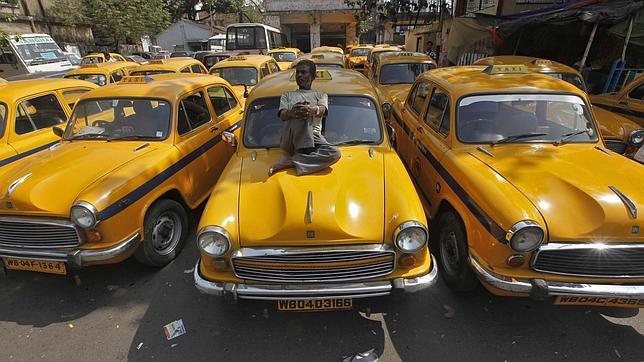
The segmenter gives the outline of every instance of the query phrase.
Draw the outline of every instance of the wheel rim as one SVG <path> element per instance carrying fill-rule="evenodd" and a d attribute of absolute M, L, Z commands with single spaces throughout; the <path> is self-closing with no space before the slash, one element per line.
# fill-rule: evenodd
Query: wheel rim
<path fill-rule="evenodd" d="M 441 234 L 440 249 L 441 260 L 443 265 L 446 272 L 452 275 L 457 275 L 459 272 L 461 264 L 460 260 L 458 243 L 457 238 L 453 230 L 447 230 Z"/>
<path fill-rule="evenodd" d="M 181 218 L 174 212 L 164 212 L 155 221 L 152 228 L 152 245 L 156 253 L 160 255 L 166 255 L 172 252 L 180 241 L 182 230 Z"/>

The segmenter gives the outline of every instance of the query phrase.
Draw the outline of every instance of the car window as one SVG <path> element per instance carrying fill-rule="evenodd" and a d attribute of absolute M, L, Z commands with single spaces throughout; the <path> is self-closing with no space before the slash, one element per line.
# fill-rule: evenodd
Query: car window
<path fill-rule="evenodd" d="M 271 73 L 279 72 L 280 70 L 279 66 L 274 62 L 269 62 L 269 64 L 271 68 Z"/>
<path fill-rule="evenodd" d="M 83 88 L 84 89 L 74 89 L 66 90 L 62 91 L 62 95 L 64 100 L 66 104 L 68 104 L 69 108 L 72 109 L 80 97 L 82 95 L 89 91 L 91 89 L 87 89 Z"/>
<path fill-rule="evenodd" d="M 284 62 L 291 62 L 295 60 L 296 59 L 296 55 L 292 52 L 274 52 L 269 55 L 272 57 L 277 61 Z"/>
<path fill-rule="evenodd" d="M 429 83 L 425 82 L 419 82 L 415 87 L 410 94 L 407 102 L 410 108 L 418 115 L 420 115 L 422 108 L 430 90 Z"/>
<path fill-rule="evenodd" d="M 147 71 L 134 71 L 130 73 L 130 75 L 135 76 L 143 76 L 159 74 L 165 74 L 174 73 L 173 71 L 165 70 L 149 70 Z"/>
<path fill-rule="evenodd" d="M 211 69 L 211 74 L 218 76 L 228 81 L 232 85 L 241 85 L 254 86 L 257 82 L 257 78 L 258 76 L 256 68 L 246 67 L 227 67 L 225 68 L 217 68 Z"/>
<path fill-rule="evenodd" d="M 64 77 L 67 78 L 83 80 L 91 82 L 99 86 L 103 86 L 107 84 L 107 79 L 105 75 L 101 74 L 76 74 L 72 75 L 66 76 Z"/>
<path fill-rule="evenodd" d="M 383 65 L 380 71 L 380 75 L 379 84 L 412 84 L 420 74 L 432 68 L 432 63 L 402 63 L 400 64 L 389 64 Z"/>
<path fill-rule="evenodd" d="M 427 112 L 425 115 L 425 123 L 437 132 L 442 134 L 447 135 L 449 131 L 449 97 L 446 93 L 439 89 L 435 88 L 430 99 Z"/>
<path fill-rule="evenodd" d="M 191 69 L 193 73 L 203 74 L 204 73 L 200 65 L 196 64 L 195 64 L 191 66 Z"/>
<path fill-rule="evenodd" d="M 267 63 L 264 63 L 261 68 L 261 76 L 262 78 L 270 74 L 269 68 Z"/>
<path fill-rule="evenodd" d="M 222 86 L 212 87 L 207 89 L 208 95 L 216 115 L 220 116 L 224 114 L 237 106 L 237 102 L 236 100 L 229 90 Z"/>
<path fill-rule="evenodd" d="M 178 130 L 179 134 L 184 134 L 203 125 L 211 120 L 211 116 L 210 114 L 204 98 L 200 91 L 182 99 L 179 105 L 178 116 Z"/>
<path fill-rule="evenodd" d="M 596 142 L 599 138 L 589 109 L 581 98 L 575 95 L 555 94 L 495 94 L 463 97 L 460 101 L 457 109 L 456 126 L 457 137 L 464 143 L 491 143 L 508 137 L 535 133 L 533 137 L 523 138 L 510 142 L 558 142 L 569 135 L 580 133 L 565 140 L 572 143 L 587 142 Z"/>
<path fill-rule="evenodd" d="M 181 69 L 180 72 L 183 73 L 191 73 L 190 67 L 185 67 Z"/>
<path fill-rule="evenodd" d="M 323 134 L 330 143 L 352 142 L 366 144 L 376 144 L 382 141 L 381 126 L 376 105 L 370 98 L 359 96 L 329 96 L 329 111 L 323 126 Z M 279 147 L 280 137 L 284 122 L 278 117 L 279 97 L 270 97 L 256 100 L 247 107 L 247 116 L 245 121 L 244 140 L 244 145 L 253 148 L 266 148 Z"/>
<path fill-rule="evenodd" d="M 63 109 L 56 96 L 52 94 L 48 94 L 23 101 L 17 106 L 15 122 L 14 128 L 16 133 L 20 135 L 29 133 L 38 130 L 55 126 L 64 123 L 67 117 Z"/>
<path fill-rule="evenodd" d="M 628 96 L 630 99 L 639 100 L 644 100 L 644 83 L 642 84 L 633 90 L 628 94 Z"/>
<path fill-rule="evenodd" d="M 111 79 L 113 83 L 114 83 L 118 82 L 122 80 L 124 76 L 124 74 L 122 70 L 117 70 L 111 74 Z"/>

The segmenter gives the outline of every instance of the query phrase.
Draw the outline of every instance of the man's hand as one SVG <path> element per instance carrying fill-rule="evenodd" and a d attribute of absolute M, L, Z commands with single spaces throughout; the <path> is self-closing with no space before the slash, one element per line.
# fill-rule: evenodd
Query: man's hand
<path fill-rule="evenodd" d="M 300 102 L 295 105 L 291 111 L 295 118 L 307 118 L 315 116 L 315 115 L 317 111 L 318 107 L 312 105 L 308 102 Z"/>

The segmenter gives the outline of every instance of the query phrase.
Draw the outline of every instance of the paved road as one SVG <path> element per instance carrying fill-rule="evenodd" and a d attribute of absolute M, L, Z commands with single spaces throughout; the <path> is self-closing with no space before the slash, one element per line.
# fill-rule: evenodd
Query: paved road
<path fill-rule="evenodd" d="M 644 361 L 644 315 L 637 310 L 621 309 L 591 309 L 584 307 L 561 307 L 523 299 L 494 297 L 482 289 L 465 296 L 455 296 L 439 283 L 438 287 L 397 301 L 388 297 L 357 303 L 352 311 L 328 313 L 277 313 L 274 304 L 262 302 L 243 302 L 233 305 L 199 294 L 193 286 L 192 270 L 197 253 L 193 239 L 176 261 L 162 270 L 147 269 L 130 260 L 120 265 L 97 267 L 82 271 L 80 287 L 70 278 L 26 272 L 12 272 L 0 285 L 0 360 L 165 360 L 264 361 L 340 361 L 343 357 L 373 349 L 385 361 L 448 361 L 457 360 L 480 361 L 611 361 Z M 161 327 L 175 319 L 182 319 L 187 330 L 185 335 L 167 341 Z"/>

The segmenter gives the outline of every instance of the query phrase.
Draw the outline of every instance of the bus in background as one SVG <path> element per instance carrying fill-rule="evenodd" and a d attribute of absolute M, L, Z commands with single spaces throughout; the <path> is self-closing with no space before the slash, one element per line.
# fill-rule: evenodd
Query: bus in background
<path fill-rule="evenodd" d="M 286 37 L 279 29 L 259 23 L 236 23 L 226 26 L 226 50 L 231 51 L 237 50 L 242 51 L 248 51 L 252 53 L 266 54 L 269 50 L 286 45 L 287 41 Z"/>
<path fill-rule="evenodd" d="M 73 66 L 61 49 L 49 35 L 45 34 L 23 34 L 21 35 L 10 35 L 10 39 L 6 47 L 3 47 L 0 56 L 0 76 L 4 78 L 26 74 L 32 74 L 44 72 L 61 72 L 73 69 Z"/>
<path fill-rule="evenodd" d="M 226 35 L 224 34 L 219 34 L 209 38 L 208 42 L 210 51 L 214 51 L 221 52 L 225 50 L 226 40 Z"/>

